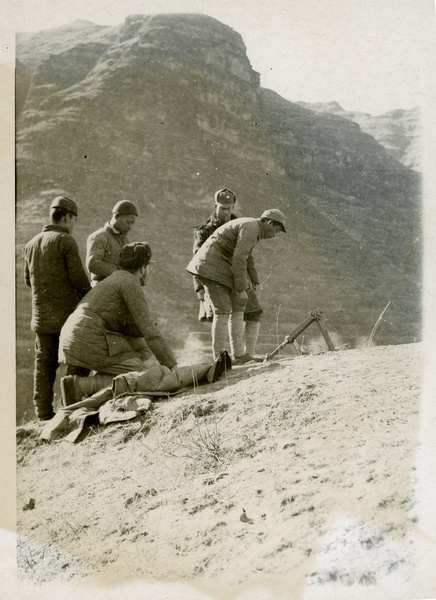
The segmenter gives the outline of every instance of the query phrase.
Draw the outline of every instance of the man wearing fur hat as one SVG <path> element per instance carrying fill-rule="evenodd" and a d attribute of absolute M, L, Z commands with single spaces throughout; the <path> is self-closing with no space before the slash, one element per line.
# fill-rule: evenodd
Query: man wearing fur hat
<path fill-rule="evenodd" d="M 195 255 L 200 248 L 204 243 L 214 232 L 219 227 L 229 221 L 238 218 L 232 212 L 236 202 L 236 196 L 231 190 L 224 188 L 215 192 L 214 199 L 215 204 L 214 211 L 208 219 L 194 230 L 194 239 L 193 254 Z M 256 291 L 259 284 L 256 273 L 251 271 L 251 286 L 247 292 L 248 296 L 247 303 L 244 308 L 244 319 L 245 327 L 244 336 L 245 354 L 254 356 L 260 328 L 260 322 L 263 311 L 257 296 Z M 194 288 L 200 302 L 199 321 L 213 321 L 213 310 L 203 285 L 198 276 L 194 275 Z"/>
<path fill-rule="evenodd" d="M 80 258 L 77 243 L 71 234 L 78 216 L 78 207 L 74 201 L 64 196 L 57 196 L 50 205 L 50 224 L 45 226 L 41 232 L 28 242 L 24 249 L 24 272 L 25 282 L 32 290 L 32 316 L 31 327 L 36 334 L 33 401 L 37 417 L 40 421 L 53 418 L 53 387 L 58 366 L 59 333 L 67 318 L 73 311 L 80 300 L 91 288 Z"/>
<path fill-rule="evenodd" d="M 185 372 L 174 371 L 176 360 L 172 351 L 161 334 L 157 324 L 150 315 L 147 301 L 143 291 L 147 273 L 147 268 L 152 255 L 149 244 L 145 242 L 135 242 L 122 247 L 119 259 L 119 268 L 90 291 L 67 320 L 61 331 L 59 349 L 59 359 L 61 363 L 96 371 L 98 374 L 87 377 L 69 376 L 62 378 L 61 385 L 64 404 L 68 405 L 77 402 L 84 394 L 93 394 L 103 388 L 111 385 L 113 377 L 125 373 L 145 373 L 153 369 L 158 371 L 158 379 L 170 380 L 180 386 L 186 379 Z M 220 372 L 209 372 L 211 365 L 202 366 L 203 371 L 197 373 L 197 377 L 209 375 L 212 379 L 219 376 L 222 371 L 231 367 L 231 362 L 224 355 L 219 365 Z M 188 367 L 187 373 L 191 384 L 193 375 Z M 129 333 L 125 327 L 133 324 Z"/>
<path fill-rule="evenodd" d="M 253 259 L 252 250 L 259 240 L 273 238 L 280 232 L 286 232 L 284 215 L 279 209 L 270 209 L 263 212 L 260 218 L 240 218 L 229 221 L 217 229 L 205 242 L 191 260 L 186 268 L 189 273 L 198 277 L 205 289 L 213 308 L 212 341 L 214 359 L 222 351 L 226 349 L 228 330 L 230 335 L 230 346 L 233 364 L 243 364 L 254 359 L 253 356 L 246 354 L 244 346 L 244 309 L 248 299 L 247 291 L 258 278 Z"/>
<path fill-rule="evenodd" d="M 104 226 L 90 235 L 87 240 L 86 249 L 86 266 L 91 276 L 91 285 L 94 287 L 97 283 L 110 275 L 116 270 L 120 268 L 118 263 L 121 250 L 125 245 L 130 243 L 127 235 L 134 225 L 138 214 L 135 204 L 127 200 L 122 200 L 115 204 L 112 210 L 112 217 Z"/>

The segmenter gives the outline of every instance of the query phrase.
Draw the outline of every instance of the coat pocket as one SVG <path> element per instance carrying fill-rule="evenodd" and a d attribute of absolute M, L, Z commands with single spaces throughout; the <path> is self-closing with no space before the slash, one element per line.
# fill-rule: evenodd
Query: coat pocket
<path fill-rule="evenodd" d="M 109 356 L 114 356 L 128 352 L 132 352 L 132 349 L 123 335 L 115 332 L 105 332 L 105 336 L 108 349 Z"/>

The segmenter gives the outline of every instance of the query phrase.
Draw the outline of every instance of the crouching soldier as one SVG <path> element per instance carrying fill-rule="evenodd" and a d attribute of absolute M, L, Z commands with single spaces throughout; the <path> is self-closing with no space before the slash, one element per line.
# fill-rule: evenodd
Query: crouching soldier
<path fill-rule="evenodd" d="M 145 242 L 136 242 L 124 246 L 120 253 L 119 268 L 102 281 L 87 294 L 67 320 L 61 331 L 59 350 L 59 359 L 61 363 L 72 365 L 96 371 L 96 374 L 88 377 L 68 376 L 60 380 L 64 405 L 69 405 L 79 400 L 84 395 L 90 395 L 111 384 L 114 376 L 131 372 L 144 372 L 159 364 L 166 372 L 175 370 L 177 363 L 174 354 L 160 332 L 157 324 L 150 315 L 147 301 L 143 291 L 147 274 L 147 268 L 152 255 L 149 244 Z M 224 368 L 230 368 L 232 363 L 224 361 Z"/>

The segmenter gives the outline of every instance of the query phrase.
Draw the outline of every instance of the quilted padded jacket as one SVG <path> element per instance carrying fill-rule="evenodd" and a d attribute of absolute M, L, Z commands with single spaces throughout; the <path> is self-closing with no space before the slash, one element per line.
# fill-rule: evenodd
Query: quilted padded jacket
<path fill-rule="evenodd" d="M 138 278 L 126 270 L 117 270 L 92 289 L 82 300 L 75 311 L 69 317 L 61 331 L 59 350 L 59 359 L 61 363 L 79 366 L 104 372 L 104 367 L 117 364 L 138 356 L 129 343 L 127 335 L 131 335 L 137 332 L 137 336 L 142 336 L 153 353 L 161 364 L 170 368 L 177 364 L 172 352 L 160 332 L 157 324 L 151 317 L 143 289 Z"/>
<path fill-rule="evenodd" d="M 32 315 L 31 326 L 33 331 L 37 333 L 59 333 L 66 319 L 73 311 L 80 300 L 90 289 L 89 281 L 81 261 L 77 244 L 72 235 L 63 227 L 51 224 L 44 226 L 42 231 L 29 241 L 24 248 L 24 273 L 25 283 L 32 289 Z"/>
<path fill-rule="evenodd" d="M 231 220 L 216 229 L 195 254 L 186 268 L 189 273 L 210 279 L 237 291 L 244 291 L 250 288 L 250 283 L 258 285 L 259 281 L 252 254 L 252 250 L 259 240 L 264 237 L 263 225 L 260 219 L 245 217 Z"/>
<path fill-rule="evenodd" d="M 107 277 L 120 268 L 118 263 L 121 250 L 123 246 L 129 244 L 129 238 L 114 230 L 110 223 L 106 223 L 102 228 L 94 232 L 88 237 L 86 245 L 86 266 L 91 276 L 91 283 L 93 287 L 100 281 Z"/>

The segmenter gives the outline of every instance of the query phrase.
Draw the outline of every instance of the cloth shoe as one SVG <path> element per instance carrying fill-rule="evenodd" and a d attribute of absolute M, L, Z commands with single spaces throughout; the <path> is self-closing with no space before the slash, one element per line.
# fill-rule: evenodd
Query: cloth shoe
<path fill-rule="evenodd" d="M 232 361 L 228 353 L 224 349 L 219 355 L 210 368 L 207 374 L 207 379 L 209 383 L 214 383 L 225 371 L 231 370 L 232 366 Z"/>
<path fill-rule="evenodd" d="M 74 379 L 74 375 L 68 375 L 61 378 L 60 382 L 61 392 L 61 398 L 62 406 L 66 407 L 76 402 L 75 390 Z"/>
<path fill-rule="evenodd" d="M 51 420 L 55 415 L 54 411 L 50 414 L 44 414 L 41 416 L 37 415 L 39 416 L 37 417 L 39 422 L 45 422 Z"/>
<path fill-rule="evenodd" d="M 94 375 L 86 377 L 80 377 L 76 375 L 69 375 L 62 378 L 60 382 L 62 397 L 62 402 L 63 406 L 67 406 L 81 400 L 82 397 L 86 395 L 92 395 L 103 388 L 108 387 L 112 385 L 113 377 L 110 375 L 98 373 Z"/>
<path fill-rule="evenodd" d="M 245 364 L 249 362 L 262 362 L 262 360 L 261 359 L 257 359 L 251 355 L 247 353 L 246 353 L 242 355 L 234 358 L 233 361 L 233 365 L 241 365 Z"/>

